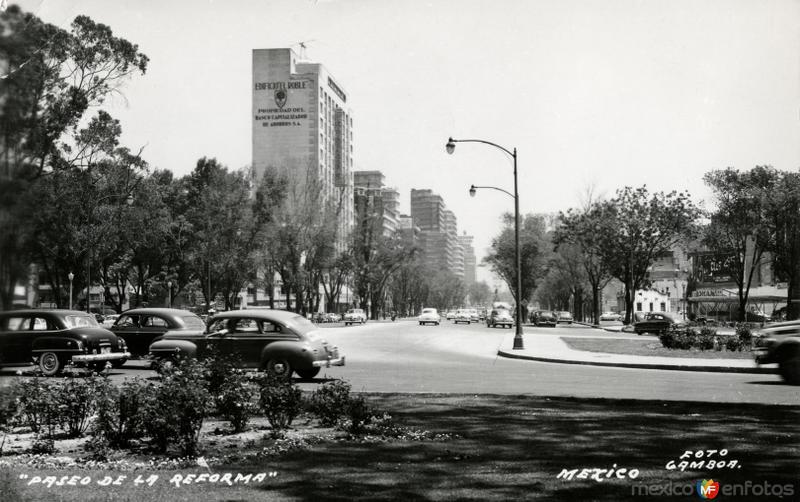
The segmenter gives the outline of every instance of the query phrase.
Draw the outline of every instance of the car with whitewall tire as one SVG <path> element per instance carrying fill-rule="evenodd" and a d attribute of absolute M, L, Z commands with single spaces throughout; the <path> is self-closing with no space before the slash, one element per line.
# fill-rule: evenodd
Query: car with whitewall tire
<path fill-rule="evenodd" d="M 35 364 L 44 376 L 54 376 L 60 374 L 66 366 L 73 365 L 87 367 L 94 370 L 103 370 L 107 364 L 130 358 L 125 342 L 110 331 L 101 327 L 93 314 L 79 311 L 54 309 L 31 309 L 0 312 L 0 367 L 26 366 Z"/>
<path fill-rule="evenodd" d="M 441 318 L 436 308 L 423 308 L 421 313 L 418 318 L 419 325 L 433 324 L 438 326 L 440 324 Z"/>

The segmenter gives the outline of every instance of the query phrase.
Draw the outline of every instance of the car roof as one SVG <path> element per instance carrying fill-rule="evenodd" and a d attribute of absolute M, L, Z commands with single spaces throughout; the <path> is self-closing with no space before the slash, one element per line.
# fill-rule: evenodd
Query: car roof
<path fill-rule="evenodd" d="M 11 310 L 0 312 L 0 315 L 9 315 L 13 316 L 30 315 L 45 314 L 68 315 L 95 315 L 84 311 L 64 309 L 20 309 L 18 310 Z"/>
<path fill-rule="evenodd" d="M 153 315 L 174 316 L 183 316 L 187 315 L 198 316 L 198 315 L 190 311 L 182 309 L 164 308 L 154 308 L 147 307 L 143 308 L 137 308 L 126 310 L 121 314 Z"/>
<path fill-rule="evenodd" d="M 275 320 L 285 322 L 302 315 L 295 312 L 280 310 L 246 309 L 240 309 L 217 313 L 214 317 L 214 319 L 220 319 L 242 317 L 248 317 L 258 319 Z"/>

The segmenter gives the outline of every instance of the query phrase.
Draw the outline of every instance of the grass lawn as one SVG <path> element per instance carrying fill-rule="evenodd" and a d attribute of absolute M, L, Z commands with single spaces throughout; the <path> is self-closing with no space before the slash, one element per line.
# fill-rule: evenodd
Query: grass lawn
<path fill-rule="evenodd" d="M 657 340 L 622 339 L 584 338 L 562 337 L 562 340 L 575 350 L 631 355 L 654 356 L 689 358 L 720 359 L 752 359 L 752 354 L 748 351 L 706 350 L 708 351 L 668 349 L 662 346 L 661 342 Z"/>
<path fill-rule="evenodd" d="M 714 478 L 721 485 L 750 482 L 775 486 L 793 483 L 794 496 L 800 493 L 800 443 L 797 426 L 800 418 L 799 407 L 646 401 L 606 400 L 480 395 L 384 395 L 367 395 L 371 404 L 392 414 L 401 424 L 438 433 L 458 435 L 443 441 L 393 441 L 328 439 L 269 458 L 245 458 L 246 444 L 239 451 L 244 456 L 225 465 L 210 465 L 212 473 L 275 473 L 272 477 L 248 484 L 192 483 L 176 487 L 169 479 L 210 472 L 202 467 L 154 471 L 32 469 L 15 464 L 0 482 L 0 500 L 104 500 L 137 501 L 280 500 L 643 500 L 698 500 L 696 491 L 666 498 L 653 495 L 668 487 L 692 491 L 697 480 Z M 686 451 L 717 450 L 712 456 L 692 461 L 725 460 L 725 468 L 701 466 L 667 469 L 670 461 L 678 463 Z M 77 476 L 92 478 L 88 486 L 25 486 L 33 476 Z M 602 469 L 599 480 L 579 479 L 582 469 Z M 96 482 L 108 476 L 112 479 L 124 474 L 119 486 L 98 487 Z M 146 479 L 154 474 L 160 477 L 152 486 L 133 484 L 136 476 Z M 560 472 L 575 470 L 571 480 L 559 479 Z M 10 498 L 12 485 L 16 485 L 23 498 Z M 627 474 L 634 469 L 639 471 L 633 480 Z M 719 497 L 725 500 L 737 500 L 734 496 Z M 752 495 L 738 500 L 753 500 Z"/>

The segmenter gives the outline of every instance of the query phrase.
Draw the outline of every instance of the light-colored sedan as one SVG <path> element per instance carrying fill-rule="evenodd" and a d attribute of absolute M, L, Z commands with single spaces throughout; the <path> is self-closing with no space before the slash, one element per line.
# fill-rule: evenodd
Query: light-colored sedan
<path fill-rule="evenodd" d="M 469 310 L 465 309 L 460 309 L 456 311 L 455 316 L 453 320 L 455 324 L 461 323 L 465 323 L 470 324 L 472 320 Z"/>
<path fill-rule="evenodd" d="M 441 320 L 440 316 L 436 308 L 423 308 L 422 313 L 418 316 L 418 320 L 420 325 L 429 324 L 439 325 Z"/>

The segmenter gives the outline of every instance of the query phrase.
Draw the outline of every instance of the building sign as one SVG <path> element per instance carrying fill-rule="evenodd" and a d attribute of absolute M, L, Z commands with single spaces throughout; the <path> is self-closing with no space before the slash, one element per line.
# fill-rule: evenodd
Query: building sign
<path fill-rule="evenodd" d="M 292 96 L 297 92 L 301 92 L 303 101 L 307 98 L 306 89 L 310 89 L 309 81 L 302 81 L 256 82 L 254 85 L 255 97 L 258 101 L 259 105 L 254 116 L 255 123 L 260 123 L 261 127 L 295 127 L 304 125 L 309 120 L 309 114 L 303 106 L 292 106 Z"/>
<path fill-rule="evenodd" d="M 723 289 L 703 288 L 701 289 L 696 289 L 692 294 L 692 298 L 713 297 L 726 297 L 734 295 L 729 291 Z"/>
<path fill-rule="evenodd" d="M 735 281 L 735 267 L 737 262 L 737 258 L 735 254 L 700 254 L 692 256 L 693 262 L 693 273 L 697 282 L 702 284 L 717 283 L 731 283 Z"/>
<path fill-rule="evenodd" d="M 345 94 L 339 86 L 329 77 L 328 78 L 328 86 L 341 98 L 343 102 L 346 102 L 346 96 Z"/>

